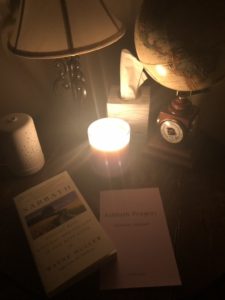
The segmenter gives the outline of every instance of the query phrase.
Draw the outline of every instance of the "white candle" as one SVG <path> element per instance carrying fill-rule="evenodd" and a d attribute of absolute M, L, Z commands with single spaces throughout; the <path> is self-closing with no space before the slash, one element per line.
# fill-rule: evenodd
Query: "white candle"
<path fill-rule="evenodd" d="M 117 175 L 121 172 L 123 172 L 127 158 L 128 147 L 130 140 L 130 128 L 129 124 L 125 121 L 121 119 L 117 118 L 103 118 L 97 120 L 90 124 L 88 128 L 88 137 L 90 145 L 92 149 L 94 165 L 97 171 L 103 174 L 107 172 L 111 175 Z"/>

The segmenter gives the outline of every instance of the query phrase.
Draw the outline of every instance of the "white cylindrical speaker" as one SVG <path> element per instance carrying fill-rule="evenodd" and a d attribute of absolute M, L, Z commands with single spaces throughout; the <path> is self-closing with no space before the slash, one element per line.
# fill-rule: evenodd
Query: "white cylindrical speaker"
<path fill-rule="evenodd" d="M 43 166 L 45 162 L 44 156 L 41 147 L 34 123 L 32 117 L 24 113 L 13 113 L 8 115 L 7 115 L 0 119 L 0 147 L 3 157 L 3 163 L 8 166 L 13 173 L 17 175 L 23 176 L 33 174 L 39 171 Z"/>

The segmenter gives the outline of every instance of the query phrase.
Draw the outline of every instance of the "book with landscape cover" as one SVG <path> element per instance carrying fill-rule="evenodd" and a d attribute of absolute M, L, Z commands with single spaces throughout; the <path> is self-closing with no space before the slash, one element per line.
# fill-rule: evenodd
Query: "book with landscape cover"
<path fill-rule="evenodd" d="M 116 255 L 116 251 L 111 241 L 105 233 L 95 216 L 76 186 L 69 174 L 65 171 L 29 189 L 15 197 L 15 203 L 21 221 L 46 293 L 50 296 L 62 288 L 71 284 L 75 281 L 80 279 L 92 271 L 94 271 Z"/>

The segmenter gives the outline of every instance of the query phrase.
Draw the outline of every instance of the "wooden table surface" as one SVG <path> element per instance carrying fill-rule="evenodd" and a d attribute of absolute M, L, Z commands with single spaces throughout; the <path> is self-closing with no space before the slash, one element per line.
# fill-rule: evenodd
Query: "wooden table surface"
<path fill-rule="evenodd" d="M 99 191 L 107 189 L 153 187 L 159 187 L 165 211 L 169 229 L 183 286 L 179 287 L 147 288 L 103 292 L 99 290 L 98 273 L 93 274 L 55 297 L 54 299 L 151 299 L 225 299 L 225 147 L 207 137 L 200 157 L 193 169 L 188 169 L 172 165 L 143 156 L 141 151 L 131 151 L 129 159 L 129 167 L 123 176 L 112 179 L 98 176 L 91 167 L 91 160 L 87 140 L 78 141 L 68 136 L 59 137 L 60 133 L 57 134 L 50 129 L 40 130 L 41 140 L 46 159 L 46 163 L 43 169 L 37 174 L 26 177 L 15 177 L 5 169 L 1 167 L 0 180 L 0 233 L 1 237 L 0 258 L 0 299 L 45 299 L 41 284 L 28 247 L 13 201 L 14 196 L 32 186 L 64 170 L 68 171 L 91 207 L 97 216 L 99 207 Z"/>

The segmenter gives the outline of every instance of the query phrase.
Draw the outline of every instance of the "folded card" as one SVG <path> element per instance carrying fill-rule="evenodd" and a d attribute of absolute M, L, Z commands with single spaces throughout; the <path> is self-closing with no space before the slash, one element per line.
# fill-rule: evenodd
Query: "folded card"
<path fill-rule="evenodd" d="M 143 189 L 117 190 L 105 191 L 101 192 L 100 203 L 100 223 L 113 241 L 117 251 L 117 261 L 107 266 L 101 271 L 101 289 L 107 289 L 130 288 L 144 287 L 163 286 L 180 285 L 181 282 L 174 254 L 169 232 L 163 207 L 159 191 L 157 188 L 145 188 Z"/>

